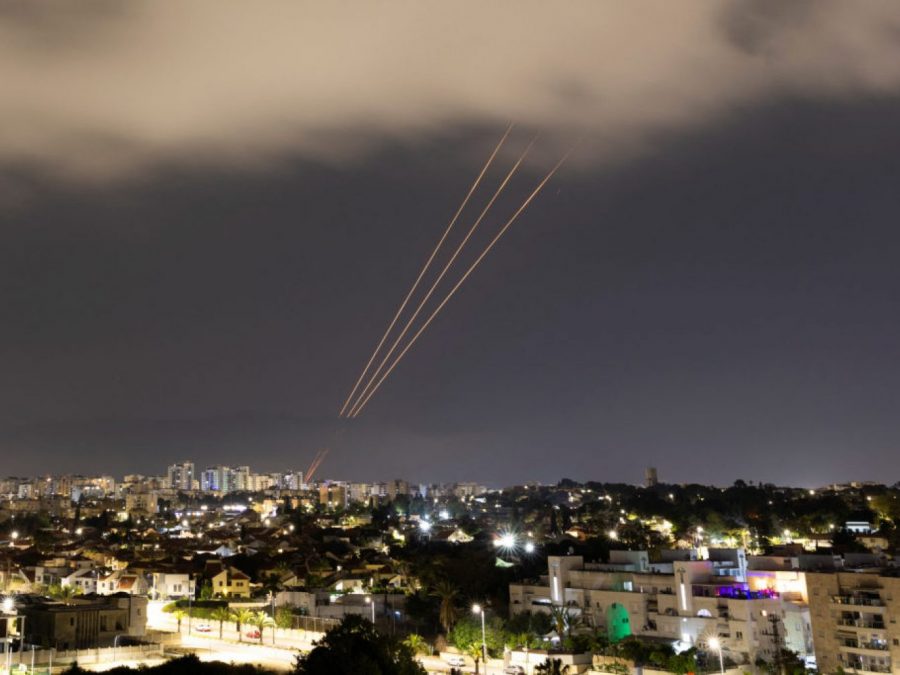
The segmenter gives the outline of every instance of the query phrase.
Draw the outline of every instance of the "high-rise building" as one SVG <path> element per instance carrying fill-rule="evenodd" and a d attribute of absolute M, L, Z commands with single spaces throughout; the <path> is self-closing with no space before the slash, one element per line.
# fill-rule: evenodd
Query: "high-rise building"
<path fill-rule="evenodd" d="M 295 470 L 293 471 L 285 472 L 282 476 L 282 488 L 288 490 L 301 490 L 303 485 L 303 472 L 299 470 Z"/>
<path fill-rule="evenodd" d="M 182 490 L 187 491 L 192 489 L 195 478 L 195 466 L 193 462 L 188 461 L 184 461 L 172 465 L 168 467 L 166 485 L 169 489 Z"/>
<path fill-rule="evenodd" d="M 393 500 L 402 495 L 407 497 L 410 493 L 409 483 L 407 481 L 399 479 L 395 479 L 387 482 L 387 497 L 389 500 Z"/>
<path fill-rule="evenodd" d="M 227 494 L 236 490 L 237 486 L 236 476 L 242 473 L 243 467 L 236 470 L 231 467 L 218 465 L 204 469 L 201 479 L 201 489 L 207 491 L 218 492 L 222 494 Z"/>
<path fill-rule="evenodd" d="M 896 621 L 900 614 L 900 577 L 895 577 L 892 569 L 890 576 L 871 570 L 828 573 L 808 573 L 806 577 L 817 667 L 820 673 L 849 672 L 862 672 L 888 673 L 897 672 L 897 665 L 900 661 L 900 630 Z"/>
<path fill-rule="evenodd" d="M 656 467 L 647 467 L 645 471 L 645 487 L 650 488 L 654 487 L 658 485 L 658 476 Z"/>

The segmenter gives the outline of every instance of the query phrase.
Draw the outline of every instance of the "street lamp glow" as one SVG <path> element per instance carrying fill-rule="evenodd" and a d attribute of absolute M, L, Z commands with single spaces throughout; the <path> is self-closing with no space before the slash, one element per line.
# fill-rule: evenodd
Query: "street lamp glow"
<path fill-rule="evenodd" d="M 441 520 L 448 520 L 450 517 L 449 511 L 445 509 L 439 512 L 439 516 Z"/>
<path fill-rule="evenodd" d="M 609 539 L 613 540 L 617 540 L 618 539 L 618 535 L 617 531 L 613 529 L 614 530 L 610 530 L 607 534 Z"/>
<path fill-rule="evenodd" d="M 12 597 L 5 597 L 2 603 L 2 612 L 5 614 L 12 614 L 14 607 L 14 603 Z"/>
<path fill-rule="evenodd" d="M 475 614 L 480 614 L 481 619 L 482 639 L 482 660 L 486 662 L 487 658 L 486 636 L 485 613 L 482 607 L 478 603 L 472 605 L 472 612 Z"/>
<path fill-rule="evenodd" d="M 502 533 L 495 541 L 495 546 L 499 548 L 508 549 L 514 549 L 517 544 L 515 535 L 511 533 Z"/>
<path fill-rule="evenodd" d="M 724 666 L 724 661 L 722 647 L 721 643 L 718 637 L 713 636 L 709 638 L 707 642 L 709 648 L 717 652 L 719 657 L 720 673 L 723 675 L 725 671 Z"/>
<path fill-rule="evenodd" d="M 432 525 L 429 521 L 425 520 L 421 520 L 419 523 L 419 527 L 422 532 L 427 533 L 432 529 Z"/>
<path fill-rule="evenodd" d="M 533 542 L 530 541 L 525 544 L 524 548 L 525 552 L 530 554 L 535 552 L 535 546 Z"/>

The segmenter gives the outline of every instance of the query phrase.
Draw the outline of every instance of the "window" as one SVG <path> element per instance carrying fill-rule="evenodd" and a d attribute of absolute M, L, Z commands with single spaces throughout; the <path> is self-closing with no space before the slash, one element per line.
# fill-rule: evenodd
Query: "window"
<path fill-rule="evenodd" d="M 735 631 L 735 635 L 736 639 L 743 639 L 743 636 L 742 631 Z"/>

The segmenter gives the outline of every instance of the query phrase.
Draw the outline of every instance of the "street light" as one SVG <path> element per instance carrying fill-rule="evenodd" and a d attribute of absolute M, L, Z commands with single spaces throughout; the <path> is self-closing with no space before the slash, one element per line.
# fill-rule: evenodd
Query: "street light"
<path fill-rule="evenodd" d="M 485 662 L 485 668 L 486 666 L 486 656 L 487 658 L 486 641 L 485 616 L 484 608 L 477 604 L 473 604 L 472 611 L 475 614 L 480 614 L 481 619 L 482 637 L 482 661 Z"/>
<path fill-rule="evenodd" d="M 365 602 L 371 606 L 371 620 L 374 626 L 375 622 L 375 603 L 370 596 L 366 596 Z"/>
<path fill-rule="evenodd" d="M 720 667 L 720 673 L 724 675 L 724 665 L 722 647 L 721 641 L 716 637 L 710 637 L 707 642 L 709 648 L 713 650 L 718 652 L 719 661 Z"/>

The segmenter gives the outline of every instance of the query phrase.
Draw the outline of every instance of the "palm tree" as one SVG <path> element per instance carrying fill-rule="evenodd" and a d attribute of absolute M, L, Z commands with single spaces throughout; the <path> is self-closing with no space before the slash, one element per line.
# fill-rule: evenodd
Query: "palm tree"
<path fill-rule="evenodd" d="M 561 659 L 549 659 L 549 658 L 534 669 L 534 674 L 547 675 L 566 675 L 569 670 L 569 665 L 563 665 Z"/>
<path fill-rule="evenodd" d="M 48 588 L 48 595 L 53 598 L 64 602 L 75 597 L 83 593 L 82 589 L 69 585 L 64 586 L 59 584 L 51 584 Z"/>
<path fill-rule="evenodd" d="M 232 614 L 227 606 L 215 608 L 211 614 L 212 620 L 219 622 L 219 639 L 223 639 L 223 623 L 232 619 Z"/>
<path fill-rule="evenodd" d="M 431 645 L 420 635 L 412 632 L 403 642 L 417 655 L 431 655 L 433 652 Z"/>
<path fill-rule="evenodd" d="M 187 616 L 187 612 L 182 609 L 176 609 L 172 613 L 177 622 L 177 629 L 179 633 L 181 633 L 182 621 Z"/>
<path fill-rule="evenodd" d="M 482 655 L 483 657 L 482 646 L 481 642 L 473 642 L 466 647 L 465 651 L 475 662 L 475 673 L 478 675 L 479 671 L 479 665 Z"/>
<path fill-rule="evenodd" d="M 263 642 L 263 637 L 264 629 L 269 626 L 274 626 L 274 622 L 270 616 L 263 611 L 252 613 L 252 617 L 250 623 L 258 629 L 259 633 L 259 639 L 261 645 Z M 274 627 L 273 629 L 273 641 L 274 639 Z"/>
<path fill-rule="evenodd" d="M 578 617 L 571 609 L 560 606 L 553 606 L 550 610 L 550 617 L 557 634 L 561 639 L 568 636 L 571 632 L 572 628 L 576 626 L 578 622 Z"/>
<path fill-rule="evenodd" d="M 446 633 L 449 633 L 458 616 L 458 610 L 456 605 L 456 601 L 459 596 L 459 590 L 447 581 L 440 581 L 434 588 L 431 595 L 440 600 L 439 615 L 440 622 Z"/>
<path fill-rule="evenodd" d="M 242 642 L 242 626 L 247 625 L 252 623 L 254 615 L 254 613 L 247 609 L 242 608 L 240 609 L 236 609 L 231 612 L 231 619 L 235 622 L 240 642 Z"/>

